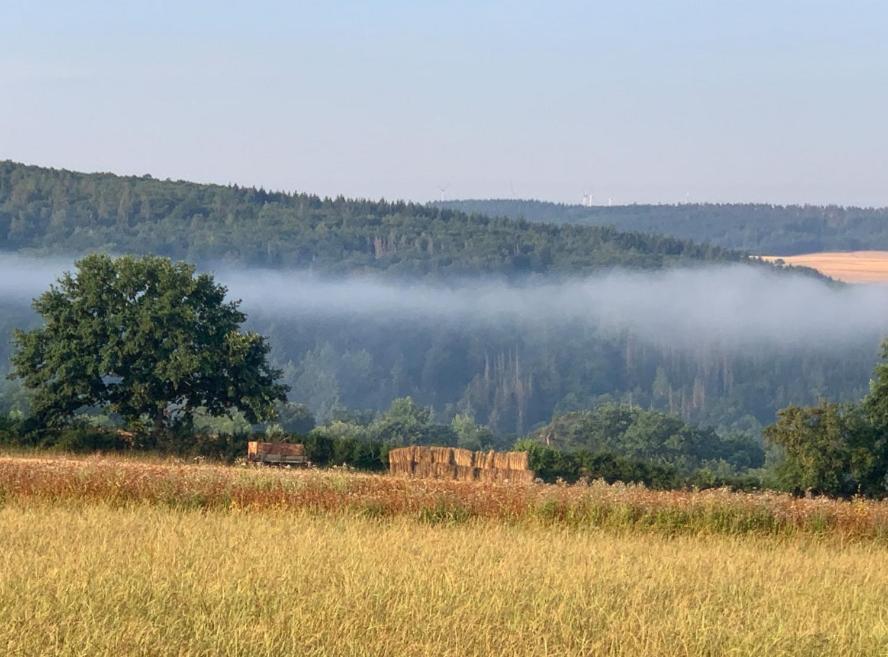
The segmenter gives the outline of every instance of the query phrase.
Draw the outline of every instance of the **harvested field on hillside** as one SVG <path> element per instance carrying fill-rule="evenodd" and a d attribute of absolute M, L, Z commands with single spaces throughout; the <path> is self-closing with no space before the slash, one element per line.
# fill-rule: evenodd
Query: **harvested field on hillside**
<path fill-rule="evenodd" d="M 601 482 L 565 486 L 524 483 L 472 482 L 397 477 L 328 470 L 279 470 L 132 460 L 120 457 L 62 458 L 11 457 L 0 457 L 0 504 L 63 504 L 93 502 L 122 506 L 145 504 L 183 509 L 271 509 L 354 515 L 366 517 L 405 517 L 433 523 L 457 523 L 479 518 L 509 522 L 681 534 L 733 534 L 830 536 L 844 540 L 872 540 L 888 544 L 888 501 L 807 499 L 774 493 L 734 493 L 726 490 L 688 491 L 653 491 L 640 486 L 608 485 Z"/>
<path fill-rule="evenodd" d="M 888 282 L 888 251 L 857 251 L 855 252 L 823 252 L 804 254 L 792 256 L 763 256 L 763 259 L 770 261 L 782 260 L 787 264 L 812 268 L 834 279 L 850 283 L 877 283 Z"/>
<path fill-rule="evenodd" d="M 481 519 L 458 525 L 427 525 L 405 517 L 380 520 L 295 511 L 186 510 L 139 504 L 117 508 L 106 504 L 49 505 L 12 502 L 0 510 L 0 646 L 8 657 L 51 655 L 58 657 L 210 656 L 259 657 L 358 655 L 370 657 L 608 656 L 874 657 L 887 654 L 888 549 L 883 545 L 766 537 L 688 536 L 580 531 L 560 526 L 519 525 Z"/>

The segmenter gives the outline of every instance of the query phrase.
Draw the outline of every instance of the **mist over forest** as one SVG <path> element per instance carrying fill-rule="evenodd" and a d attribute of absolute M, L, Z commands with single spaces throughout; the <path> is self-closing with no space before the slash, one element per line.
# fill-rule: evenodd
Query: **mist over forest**
<path fill-rule="evenodd" d="M 219 264 L 210 269 L 248 314 L 250 327 L 269 336 L 276 364 L 283 369 L 292 401 L 306 403 L 321 422 L 343 408 L 383 410 L 396 398 L 408 395 L 431 408 L 442 422 L 466 412 L 501 435 L 522 435 L 557 414 L 612 402 L 664 410 L 694 422 L 755 434 L 773 420 L 776 410 L 790 403 L 811 403 L 822 397 L 852 399 L 864 393 L 888 315 L 888 287 L 834 285 L 813 277 L 762 267 L 723 265 L 651 271 L 614 270 L 586 276 L 462 277 L 436 282 L 409 276 L 396 278 L 365 274 L 332 276 L 300 270 L 276 270 Z M 5 310 L 4 332 L 37 322 L 27 304 L 62 273 L 73 268 L 73 260 L 6 254 L 0 257 L 0 301 Z M 20 402 L 13 383 L 5 383 L 4 407 Z"/>

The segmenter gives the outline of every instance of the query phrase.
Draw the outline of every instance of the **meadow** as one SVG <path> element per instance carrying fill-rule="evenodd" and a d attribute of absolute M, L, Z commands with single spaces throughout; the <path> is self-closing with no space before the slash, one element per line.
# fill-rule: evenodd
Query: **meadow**
<path fill-rule="evenodd" d="M 342 514 L 370 518 L 402 517 L 431 524 L 458 523 L 479 519 L 519 524 L 536 524 L 619 531 L 641 531 L 665 534 L 749 534 L 771 536 L 809 536 L 848 540 L 866 540 L 888 545 L 888 502 L 857 498 L 847 501 L 824 498 L 801 498 L 774 492 L 732 492 L 726 489 L 657 491 L 638 485 L 612 484 L 596 481 L 565 485 L 520 484 L 407 478 L 334 469 L 295 470 L 191 463 L 173 460 L 111 456 L 82 457 L 17 455 L 0 457 L 0 503 L 100 503 L 116 506 L 147 504 L 180 509 L 225 510 L 277 510 Z"/>
<path fill-rule="evenodd" d="M 252 655 L 470 655 L 863 656 L 888 655 L 887 503 L 797 499 L 775 494 L 739 494 L 726 491 L 656 492 L 637 487 L 586 484 L 569 486 L 414 480 L 349 472 L 268 470 L 152 460 L 18 456 L 0 457 L 0 650 L 9 656 Z"/>

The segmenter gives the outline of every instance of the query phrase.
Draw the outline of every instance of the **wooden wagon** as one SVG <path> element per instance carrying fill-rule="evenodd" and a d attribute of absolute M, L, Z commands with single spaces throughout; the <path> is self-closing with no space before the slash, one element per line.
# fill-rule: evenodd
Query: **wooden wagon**
<path fill-rule="evenodd" d="M 248 441 L 247 462 L 262 465 L 276 465 L 303 466 L 307 464 L 304 444 L 273 442 Z"/>

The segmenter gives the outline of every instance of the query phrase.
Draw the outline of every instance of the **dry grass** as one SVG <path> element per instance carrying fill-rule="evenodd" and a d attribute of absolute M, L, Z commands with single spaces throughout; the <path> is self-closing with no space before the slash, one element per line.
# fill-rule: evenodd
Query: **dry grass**
<path fill-rule="evenodd" d="M 826 275 L 841 281 L 852 283 L 863 283 L 888 282 L 888 251 L 857 251 L 855 252 L 821 252 L 791 256 L 763 256 L 763 259 L 770 261 L 781 260 L 788 264 L 813 268 Z"/>
<path fill-rule="evenodd" d="M 96 502 L 116 506 L 149 504 L 182 509 L 292 510 L 313 513 L 338 513 L 368 517 L 405 517 L 435 523 L 457 523 L 479 518 L 510 522 L 617 530 L 652 531 L 667 534 L 744 534 L 781 536 L 806 535 L 888 543 L 888 501 L 803 499 L 775 493 L 733 493 L 725 490 L 657 492 L 638 486 L 596 484 L 560 486 L 412 479 L 345 472 L 284 470 L 203 465 L 103 457 L 81 458 L 0 457 L 0 504 Z"/>
<path fill-rule="evenodd" d="M 184 510 L 155 505 L 70 504 L 62 506 L 17 500 L 0 509 L 0 653 L 9 657 L 56 655 L 61 657 L 358 655 L 468 657 L 476 655 L 622 656 L 873 657 L 888 654 L 886 547 L 878 544 L 730 536 L 677 536 L 579 531 L 566 527 L 476 520 L 457 525 L 431 526 L 403 516 L 382 521 L 344 515 L 281 511 Z"/>

